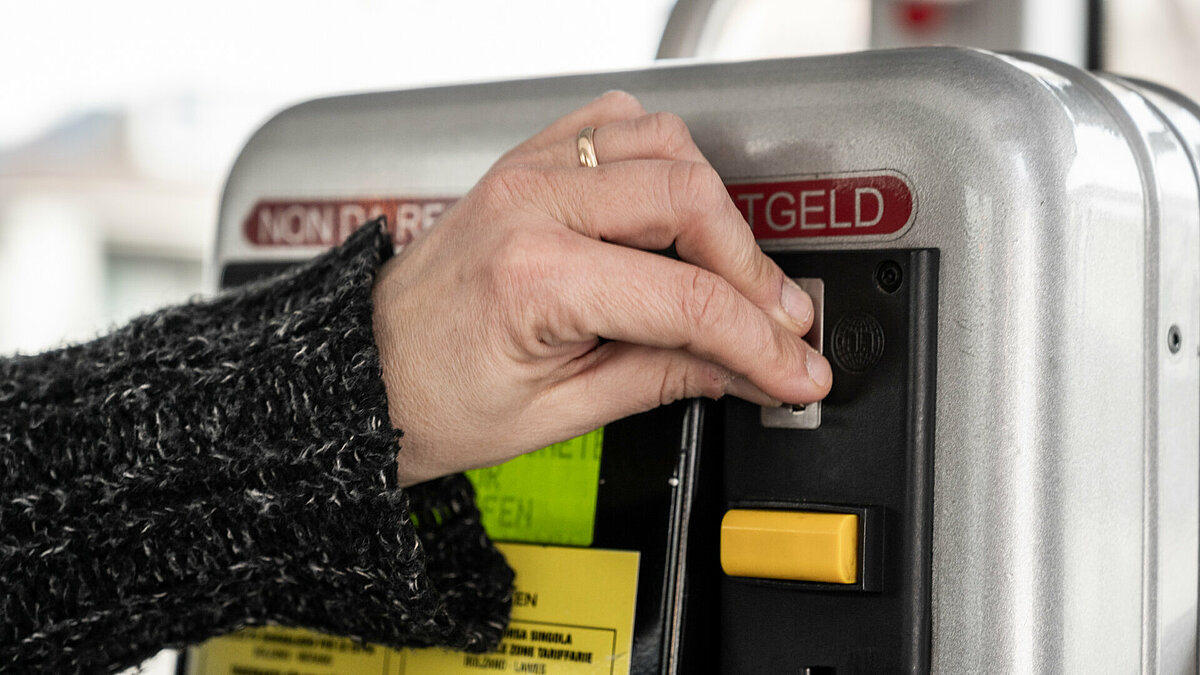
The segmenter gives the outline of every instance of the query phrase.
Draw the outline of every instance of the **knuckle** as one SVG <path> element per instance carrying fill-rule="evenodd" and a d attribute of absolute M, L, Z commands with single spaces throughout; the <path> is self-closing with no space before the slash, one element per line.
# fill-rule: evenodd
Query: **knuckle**
<path fill-rule="evenodd" d="M 664 369 L 659 389 L 657 405 L 666 405 L 682 399 L 700 396 L 716 399 L 724 395 L 730 379 L 729 372 L 717 365 L 705 362 L 692 362 L 682 359 L 672 359 Z"/>
<path fill-rule="evenodd" d="M 657 405 L 666 405 L 683 397 L 686 380 L 686 374 L 683 370 L 678 360 L 672 359 L 663 370 L 657 400 Z"/>
<path fill-rule="evenodd" d="M 607 108 L 619 111 L 627 111 L 635 113 L 644 112 L 644 108 L 638 99 L 627 91 L 621 90 L 609 90 L 600 96 L 599 100 L 601 104 Z"/>
<path fill-rule="evenodd" d="M 704 270 L 697 268 L 690 273 L 685 281 L 686 286 L 683 295 L 683 315 L 693 329 L 703 331 L 708 331 L 720 326 L 727 314 L 729 306 L 729 293 L 726 283 L 715 275 Z"/>
<path fill-rule="evenodd" d="M 485 204 L 497 205 L 501 204 L 511 204 L 519 197 L 522 187 L 528 184 L 530 177 L 530 170 L 521 167 L 505 165 L 501 165 L 491 170 L 478 181 L 477 187 Z"/>
<path fill-rule="evenodd" d="M 657 112 L 648 116 L 647 120 L 650 127 L 651 143 L 663 154 L 668 157 L 677 158 L 682 157 L 693 142 L 690 133 L 685 122 L 677 114 L 666 112 Z"/>
<path fill-rule="evenodd" d="M 554 209 L 556 203 L 563 200 L 561 187 L 553 170 L 527 165 L 510 165 L 495 168 L 487 173 L 476 186 L 481 193 L 480 202 L 481 206 L 499 211 L 533 213 L 545 212 Z"/>
<path fill-rule="evenodd" d="M 725 394 L 732 375 L 725 369 L 715 365 L 705 363 L 694 370 L 693 390 L 689 392 L 689 396 L 701 396 L 717 400 Z"/>
<path fill-rule="evenodd" d="M 549 343 L 544 336 L 556 321 L 561 304 L 555 300 L 555 277 L 558 273 L 556 256 L 548 254 L 546 240 L 523 228 L 512 228 L 493 241 L 494 249 L 482 272 L 485 291 L 481 298 L 481 323 L 508 336 L 510 343 L 520 348 L 526 353 L 534 353 Z"/>
<path fill-rule="evenodd" d="M 751 242 L 740 248 L 739 253 L 735 258 L 736 268 L 754 289 L 763 289 L 764 293 L 768 294 L 768 298 L 777 300 L 784 283 L 784 273 L 775 263 L 769 259 L 755 243 Z"/>
<path fill-rule="evenodd" d="M 540 316 L 544 319 L 550 308 L 563 305 L 559 300 L 562 285 L 572 274 L 571 266 L 567 261 L 572 255 L 570 233 L 552 228 L 528 228 L 514 225 L 492 239 L 493 250 L 484 266 L 483 273 L 493 309 L 521 317 L 527 323 Z"/>
<path fill-rule="evenodd" d="M 504 291 L 514 288 L 524 288 L 545 275 L 544 268 L 550 259 L 543 251 L 538 237 L 528 230 L 518 227 L 508 229 L 497 237 L 492 254 L 489 258 L 487 267 L 494 290 Z"/>
<path fill-rule="evenodd" d="M 720 199 L 727 199 L 723 184 L 715 170 L 710 166 L 701 163 L 680 161 L 672 163 L 667 173 L 667 187 L 672 207 L 678 213 L 699 215 L 712 213 L 720 204 Z"/>

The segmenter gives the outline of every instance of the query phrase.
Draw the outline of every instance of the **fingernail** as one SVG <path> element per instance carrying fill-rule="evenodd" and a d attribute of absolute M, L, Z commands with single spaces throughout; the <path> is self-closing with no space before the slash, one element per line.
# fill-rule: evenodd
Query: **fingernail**
<path fill-rule="evenodd" d="M 782 405 L 781 401 L 771 397 L 757 387 L 752 384 L 743 377 L 738 376 L 732 379 L 726 389 L 727 394 L 743 399 L 747 401 L 768 407 L 777 407 Z"/>
<path fill-rule="evenodd" d="M 831 366 L 825 358 L 814 350 L 810 349 L 806 356 L 806 366 L 809 376 L 818 386 L 823 388 L 827 386 L 831 383 L 832 375 Z"/>
<path fill-rule="evenodd" d="M 786 313 L 800 326 L 808 325 L 812 318 L 813 308 L 811 298 L 794 282 L 786 277 L 783 285 L 781 297 L 781 303 Z"/>

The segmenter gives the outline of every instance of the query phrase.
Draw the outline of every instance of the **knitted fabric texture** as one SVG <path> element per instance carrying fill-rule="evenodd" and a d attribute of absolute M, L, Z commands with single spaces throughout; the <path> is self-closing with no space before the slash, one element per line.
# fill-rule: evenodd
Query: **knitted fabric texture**
<path fill-rule="evenodd" d="M 282 276 L 228 294 L 147 315 L 99 340 L 39 355 L 0 360 L 0 672 L 112 672 L 138 663 L 163 647 L 193 644 L 243 626 L 270 623 L 305 627 L 389 646 L 437 645 L 480 652 L 497 644 L 510 612 L 512 572 L 483 532 L 470 485 L 461 474 L 403 490 L 397 487 L 396 451 L 400 432 L 391 428 L 372 325 L 371 290 L 378 267 L 392 254 L 390 240 L 380 220 L 360 228 L 344 245 Z"/>

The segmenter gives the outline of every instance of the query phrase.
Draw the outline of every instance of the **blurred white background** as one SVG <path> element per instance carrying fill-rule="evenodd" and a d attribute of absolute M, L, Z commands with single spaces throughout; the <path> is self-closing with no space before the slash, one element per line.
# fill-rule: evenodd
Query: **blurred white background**
<path fill-rule="evenodd" d="M 200 291 L 202 260 L 212 240 L 220 187 L 237 152 L 252 131 L 274 112 L 296 101 L 340 92 L 403 88 L 428 84 L 640 66 L 653 60 L 672 0 L 608 0 L 598 12 L 595 4 L 542 0 L 408 2 L 268 0 L 183 3 L 148 0 L 0 2 L 0 354 L 41 350 L 68 340 L 85 339 L 138 313 Z"/>
<path fill-rule="evenodd" d="M 211 244 L 221 185 L 236 153 L 254 129 L 280 108 L 301 100 L 338 93 L 569 72 L 640 67 L 653 62 L 675 0 L 608 0 L 602 4 L 570 0 L 434 1 L 209 0 L 191 3 L 140 0 L 0 2 L 0 354 L 34 352 L 94 335 L 134 315 L 200 292 L 202 262 Z M 1079 10 L 1088 0 L 940 0 L 921 4 L 896 0 L 683 0 L 710 17 L 687 51 L 708 58 L 743 58 L 835 52 L 868 48 L 881 20 L 905 24 L 888 28 L 911 43 L 952 41 L 936 30 L 938 16 L 978 11 L 985 2 L 1059 8 L 1028 29 L 1049 52 L 1079 50 L 1086 31 Z M 1098 0 L 1105 16 L 1099 52 L 1104 69 L 1158 81 L 1200 98 L 1200 0 Z M 150 672 L 171 672 L 170 656 Z"/>
<path fill-rule="evenodd" d="M 438 1 L 211 0 L 188 4 L 145 0 L 0 2 L 0 354 L 33 352 L 93 336 L 134 315 L 200 292 L 202 262 L 210 245 L 221 184 L 239 148 L 258 125 L 280 108 L 303 99 L 352 91 L 392 89 L 431 84 L 637 67 L 652 63 L 675 0 L 609 0 L 601 5 L 574 0 Z M 867 48 L 882 16 L 907 43 L 954 41 L 962 34 L 937 30 L 938 15 L 982 13 L 981 6 L 1034 6 L 1049 19 L 1038 21 L 1036 48 L 1049 52 L 1076 49 L 1084 30 L 1071 14 L 1088 0 L 943 0 L 921 3 L 879 0 L 683 0 L 709 18 L 686 52 L 710 58 L 741 58 L 835 52 Z M 1200 97 L 1200 0 L 1099 0 L 1105 18 L 1101 54 L 1106 69 L 1156 80 Z M 934 17 L 918 27 L 911 17 Z M 875 44 L 896 44 L 892 34 Z"/>

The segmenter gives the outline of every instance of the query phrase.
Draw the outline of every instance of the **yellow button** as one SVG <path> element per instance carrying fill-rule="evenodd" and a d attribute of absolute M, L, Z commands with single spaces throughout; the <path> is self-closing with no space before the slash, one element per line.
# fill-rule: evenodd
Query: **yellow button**
<path fill-rule="evenodd" d="M 727 575 L 734 576 L 848 584 L 857 583 L 858 515 L 837 513 L 734 509 L 727 512 L 722 520 L 721 543 L 721 565 Z"/>

